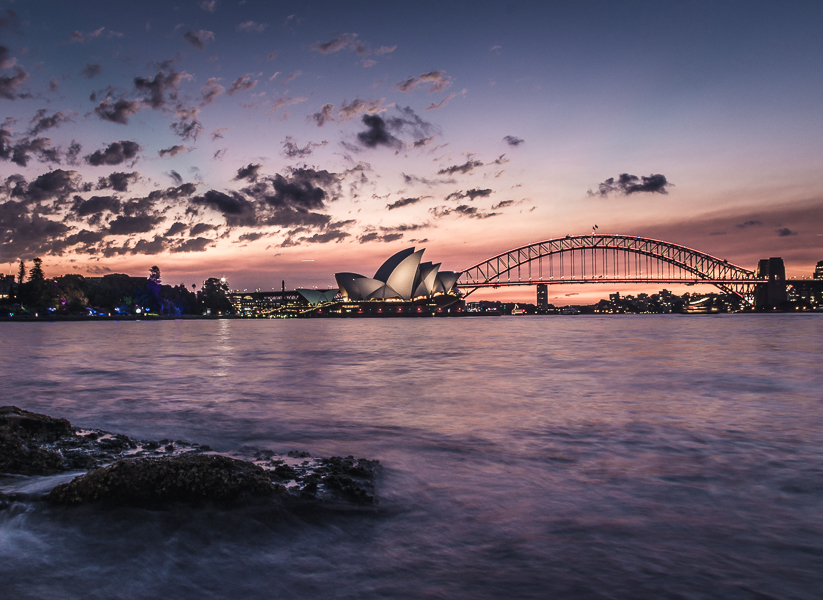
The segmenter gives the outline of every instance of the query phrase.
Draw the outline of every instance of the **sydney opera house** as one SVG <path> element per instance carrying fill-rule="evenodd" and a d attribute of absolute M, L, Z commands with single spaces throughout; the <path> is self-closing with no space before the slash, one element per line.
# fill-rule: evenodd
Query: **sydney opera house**
<path fill-rule="evenodd" d="M 353 273 L 336 273 L 335 277 L 341 294 L 345 300 L 354 301 L 390 300 L 411 302 L 421 300 L 431 300 L 440 296 L 450 296 L 456 300 L 455 285 L 459 276 L 457 272 L 439 270 L 440 263 L 421 262 L 424 249 L 415 252 L 415 248 L 408 248 L 394 255 L 384 262 L 372 278 Z"/>

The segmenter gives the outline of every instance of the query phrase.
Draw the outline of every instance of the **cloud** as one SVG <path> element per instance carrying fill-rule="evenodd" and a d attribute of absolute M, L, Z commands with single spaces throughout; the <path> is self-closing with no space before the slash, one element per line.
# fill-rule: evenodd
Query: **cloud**
<path fill-rule="evenodd" d="M 443 90 L 452 83 L 451 77 L 447 76 L 443 70 L 429 72 L 415 77 L 410 77 L 403 81 L 395 84 L 398 90 L 405 93 L 413 91 L 422 85 L 430 85 L 429 89 L 429 93 Z"/>
<path fill-rule="evenodd" d="M 346 101 L 337 112 L 343 122 L 357 117 L 364 113 L 369 114 L 378 114 L 383 112 L 387 109 L 381 106 L 385 98 L 372 101 L 365 101 L 357 98 L 347 105 Z"/>
<path fill-rule="evenodd" d="M 40 161 L 49 162 L 60 162 L 59 149 L 51 148 L 51 140 L 48 138 L 37 138 L 31 139 L 27 137 L 22 139 L 11 145 L 11 134 L 8 130 L 4 128 L 0 130 L 0 158 L 11 161 L 21 166 L 27 166 L 32 154 L 36 155 Z"/>
<path fill-rule="evenodd" d="M 417 203 L 421 201 L 423 197 L 410 197 L 408 198 L 403 198 L 396 201 L 387 205 L 387 210 L 392 210 Z"/>
<path fill-rule="evenodd" d="M 440 218 L 454 214 L 458 216 L 465 216 L 471 218 L 483 219 L 497 216 L 502 213 L 493 212 L 489 213 L 485 213 L 481 211 L 476 207 L 465 205 L 460 205 L 454 208 L 449 208 L 444 206 L 431 208 L 430 213 L 436 218 Z"/>
<path fill-rule="evenodd" d="M 779 237 L 785 237 L 798 235 L 798 232 L 790 229 L 786 227 L 783 227 L 776 230 L 776 231 Z"/>
<path fill-rule="evenodd" d="M 292 72 L 281 81 L 281 85 L 285 86 L 285 85 L 294 80 L 302 74 L 302 71 L 298 70 L 299 71 Z"/>
<path fill-rule="evenodd" d="M 333 115 L 333 111 L 334 105 L 330 104 L 324 104 L 320 111 L 311 115 L 310 119 L 313 119 L 316 123 L 318 127 L 322 127 L 326 122 L 330 121 L 334 121 Z"/>
<path fill-rule="evenodd" d="M 113 196 L 93 196 L 86 200 L 79 196 L 75 196 L 71 210 L 79 217 L 83 217 L 100 214 L 107 211 L 117 215 L 120 211 L 121 204 L 119 199 Z"/>
<path fill-rule="evenodd" d="M 184 74 L 176 72 L 169 68 L 166 73 L 167 63 L 164 69 L 158 72 L 153 79 L 144 78 L 138 77 L 134 78 L 134 85 L 137 90 L 145 93 L 144 102 L 153 109 L 159 109 L 164 107 L 168 101 L 173 101 L 177 99 L 177 92 L 180 81 L 185 77 L 190 77 Z"/>
<path fill-rule="evenodd" d="M 206 250 L 208 246 L 214 243 L 214 241 L 207 238 L 198 237 L 181 241 L 181 242 L 170 248 L 171 253 L 188 252 L 202 252 Z"/>
<path fill-rule="evenodd" d="M 139 173 L 135 172 L 128 173 L 122 172 L 114 172 L 105 177 L 100 177 L 96 186 L 97 191 L 98 190 L 111 188 L 119 192 L 127 192 L 129 184 L 137 181 L 140 177 Z"/>
<path fill-rule="evenodd" d="M 386 121 L 388 128 L 395 132 L 408 132 L 417 141 L 424 139 L 431 133 L 435 132 L 436 128 L 430 123 L 426 121 L 419 116 L 409 107 L 395 107 L 400 116 L 387 117 Z"/>
<path fill-rule="evenodd" d="M 368 148 L 375 148 L 378 146 L 385 146 L 397 149 L 402 148 L 403 142 L 394 136 L 387 130 L 385 121 L 377 115 L 364 115 L 362 119 L 363 124 L 367 126 L 367 130 L 357 134 L 358 141 L 364 146 Z"/>
<path fill-rule="evenodd" d="M 206 223 L 196 223 L 191 229 L 189 233 L 190 237 L 199 236 L 200 234 L 212 231 L 217 228 L 214 225 Z"/>
<path fill-rule="evenodd" d="M 62 111 L 54 113 L 51 117 L 46 116 L 46 109 L 40 109 L 31 120 L 31 123 L 35 123 L 33 127 L 29 130 L 29 134 L 36 135 L 46 130 L 60 126 L 62 124 L 71 120 L 71 113 L 68 111 Z"/>
<path fill-rule="evenodd" d="M 756 226 L 762 226 L 763 224 L 761 221 L 757 220 L 748 220 L 735 226 L 739 229 L 743 229 Z"/>
<path fill-rule="evenodd" d="M 211 104 L 217 97 L 225 92 L 225 88 L 218 83 L 218 79 L 214 77 L 207 79 L 206 83 L 201 90 L 202 98 L 201 106 L 205 106 Z"/>
<path fill-rule="evenodd" d="M 248 20 L 237 25 L 236 28 L 237 31 L 244 31 L 251 32 L 262 33 L 268 25 L 268 23 L 257 23 L 251 20 Z"/>
<path fill-rule="evenodd" d="M 121 215 L 109 222 L 108 233 L 111 235 L 130 235 L 138 233 L 146 233 L 152 231 L 156 225 L 165 220 L 165 217 L 158 215 L 152 215 L 145 213 L 134 216 L 129 216 Z"/>
<path fill-rule="evenodd" d="M 12 9 L 5 9 L 4 11 L 0 11 L 0 30 L 7 29 L 19 32 L 20 21 L 16 12 Z"/>
<path fill-rule="evenodd" d="M 212 13 L 216 11 L 217 0 L 204 0 L 199 3 L 199 7 L 205 11 Z"/>
<path fill-rule="evenodd" d="M 141 148 L 136 142 L 124 140 L 113 143 L 103 150 L 98 150 L 91 154 L 85 157 L 86 163 L 93 166 L 110 165 L 116 165 L 132 159 L 136 157 Z"/>
<path fill-rule="evenodd" d="M 293 169 L 291 175 L 288 179 L 279 174 L 270 180 L 275 193 L 264 198 L 272 207 L 288 207 L 309 210 L 323 209 L 329 194 L 325 188 L 334 188 L 339 186 L 339 179 L 337 175 L 324 170 L 302 169 Z"/>
<path fill-rule="evenodd" d="M 358 34 L 344 33 L 327 42 L 323 43 L 318 42 L 312 45 L 310 49 L 326 54 L 337 52 L 351 46 L 355 43 Z"/>
<path fill-rule="evenodd" d="M 256 224 L 256 214 L 253 204 L 237 192 L 231 192 L 230 195 L 214 190 L 209 190 L 202 196 L 197 196 L 192 198 L 193 203 L 205 206 L 221 213 L 225 219 L 227 225 L 232 226 L 252 226 Z"/>
<path fill-rule="evenodd" d="M 491 210 L 497 210 L 499 209 L 508 207 L 513 205 L 516 204 L 514 200 L 504 200 L 492 205 Z"/>
<path fill-rule="evenodd" d="M 233 180 L 246 180 L 250 182 L 256 181 L 258 177 L 258 173 L 262 166 L 263 165 L 257 164 L 250 164 L 245 167 L 241 167 L 237 172 Z"/>
<path fill-rule="evenodd" d="M 186 140 L 196 141 L 203 128 L 197 117 L 199 110 L 198 108 L 185 109 L 181 108 L 176 111 L 176 116 L 179 120 L 170 123 L 170 127 L 175 134 Z"/>
<path fill-rule="evenodd" d="M 491 189 L 472 189 L 465 192 L 455 192 L 450 194 L 446 196 L 445 200 L 458 200 L 468 198 L 473 201 L 478 197 L 487 197 L 491 195 L 492 191 Z"/>
<path fill-rule="evenodd" d="M 254 88 L 257 84 L 257 80 L 252 80 L 250 73 L 242 76 L 235 80 L 228 91 L 228 95 L 232 96 L 236 93 L 250 90 Z"/>
<path fill-rule="evenodd" d="M 103 68 L 101 64 L 93 64 L 87 62 L 84 67 L 81 71 L 81 74 L 88 79 L 92 79 L 102 72 L 102 68 Z"/>
<path fill-rule="evenodd" d="M 141 108 L 141 104 L 139 100 L 129 100 L 121 98 L 113 102 L 110 98 L 105 98 L 94 110 L 98 117 L 104 120 L 125 125 L 128 124 L 128 118 L 138 112 Z"/>
<path fill-rule="evenodd" d="M 10 76 L 0 76 L 0 97 L 11 100 L 17 99 L 20 95 L 17 91 L 20 86 L 28 79 L 29 74 L 20 67 L 15 65 L 14 70 L 14 75 Z"/>
<path fill-rule="evenodd" d="M 201 51 L 205 49 L 206 42 L 214 40 L 214 33 L 207 30 L 200 30 L 196 32 L 190 30 L 184 34 L 184 39 Z"/>
<path fill-rule="evenodd" d="M 317 143 L 309 141 L 305 147 L 301 148 L 296 144 L 291 136 L 286 136 L 285 140 L 283 143 L 284 148 L 283 153 L 287 158 L 304 158 L 312 154 L 314 148 L 325 146 L 328 142 L 324 140 L 323 142 Z"/>
<path fill-rule="evenodd" d="M 509 146 L 516 147 L 524 143 L 524 140 L 515 136 L 507 135 L 503 139 Z"/>
<path fill-rule="evenodd" d="M 364 59 L 362 63 L 364 68 L 369 68 L 376 65 L 377 63 L 378 62 L 372 59 Z"/>
<path fill-rule="evenodd" d="M 174 145 L 170 147 L 165 149 L 161 149 L 158 154 L 161 158 L 167 155 L 173 157 L 183 152 L 186 148 L 186 144 L 180 145 Z"/>
<path fill-rule="evenodd" d="M 175 184 L 179 185 L 182 184 L 183 180 L 182 176 L 176 171 L 175 170 L 171 170 L 167 175 L 173 180 Z"/>
<path fill-rule="evenodd" d="M 72 192 L 77 191 L 80 183 L 80 177 L 76 171 L 65 171 L 61 169 L 57 169 L 41 175 L 40 175 L 25 188 L 22 185 L 13 192 L 12 196 L 22 197 L 24 200 L 38 202 L 49 199 L 63 197 Z"/>
<path fill-rule="evenodd" d="M 469 159 L 468 158 L 467 162 L 461 165 L 454 165 L 437 171 L 439 175 L 453 175 L 456 173 L 465 174 L 469 173 L 474 169 L 483 166 L 482 161 Z"/>
<path fill-rule="evenodd" d="M 395 45 L 393 46 L 382 46 L 374 50 L 373 53 L 374 54 L 379 56 L 393 52 L 398 47 Z"/>
<path fill-rule="evenodd" d="M 432 102 L 429 107 L 424 110 L 428 110 L 427 111 L 440 109 L 448 104 L 450 100 L 456 96 L 456 93 L 451 93 L 446 97 L 436 104 Z"/>
<path fill-rule="evenodd" d="M 668 193 L 667 186 L 672 186 L 673 184 L 667 181 L 666 176 L 659 174 L 653 174 L 647 177 L 645 176 L 639 177 L 625 173 L 623 173 L 616 179 L 610 178 L 598 185 L 598 192 L 587 191 L 589 196 L 598 196 L 605 197 L 613 193 L 627 195 L 635 193 L 644 192 L 666 194 Z"/>
<path fill-rule="evenodd" d="M 502 165 L 511 162 L 507 159 L 505 154 L 501 154 L 498 158 L 494 160 L 491 164 Z"/>

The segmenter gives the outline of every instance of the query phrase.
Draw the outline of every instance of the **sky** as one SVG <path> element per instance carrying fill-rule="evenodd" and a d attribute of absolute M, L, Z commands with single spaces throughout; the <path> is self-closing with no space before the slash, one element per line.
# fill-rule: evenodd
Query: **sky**
<path fill-rule="evenodd" d="M 0 1 L 0 272 L 16 273 L 18 260 L 42 257 L 45 275 L 127 273 L 138 276 L 158 264 L 165 283 L 200 283 L 209 276 L 226 277 L 233 289 L 334 287 L 334 272 L 351 271 L 371 275 L 387 257 L 407 247 L 426 248 L 425 258 L 456 272 L 509 249 L 552 238 L 598 232 L 644 236 L 685 245 L 753 270 L 760 258 L 783 256 L 789 276 L 808 276 L 823 255 L 823 35 L 823 2 L 594 2 L 276 2 L 251 0 L 119 1 Z M 533 288 L 482 292 L 488 298 L 532 297 Z M 552 289 L 557 297 L 583 291 Z"/>

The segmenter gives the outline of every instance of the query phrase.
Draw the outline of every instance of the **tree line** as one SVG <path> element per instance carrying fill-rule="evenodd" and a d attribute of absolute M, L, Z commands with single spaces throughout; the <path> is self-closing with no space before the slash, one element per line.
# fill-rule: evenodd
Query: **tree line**
<path fill-rule="evenodd" d="M 229 289 L 224 279 L 208 278 L 199 291 L 193 283 L 190 289 L 182 283 L 175 286 L 162 283 L 160 267 L 152 266 L 147 277 L 134 277 L 124 274 L 115 273 L 97 277 L 85 277 L 79 274 L 68 274 L 51 278 L 45 276 L 41 258 L 34 258 L 29 270 L 24 260 L 20 260 L 17 277 L 9 275 L 2 279 L 4 293 L 0 295 L 0 314 L 35 314 L 96 315 L 101 314 L 122 315 L 141 314 L 170 315 L 231 314 L 233 309 L 228 297 Z"/>

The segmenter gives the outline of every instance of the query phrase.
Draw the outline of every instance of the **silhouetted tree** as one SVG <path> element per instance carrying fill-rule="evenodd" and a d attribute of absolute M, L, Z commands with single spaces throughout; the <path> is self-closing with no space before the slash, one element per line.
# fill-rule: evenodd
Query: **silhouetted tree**
<path fill-rule="evenodd" d="M 211 309 L 212 313 L 230 313 L 232 306 L 228 296 L 229 290 L 228 286 L 224 280 L 216 278 L 209 278 L 204 283 L 198 295 L 198 297 L 204 309 Z"/>
<path fill-rule="evenodd" d="M 160 270 L 158 266 L 151 266 L 150 273 L 147 283 L 148 300 L 147 305 L 152 311 L 162 313 L 163 311 L 163 302 L 161 296 L 161 291 L 162 287 Z"/>
<path fill-rule="evenodd" d="M 33 266 L 29 273 L 29 282 L 43 282 L 45 278 L 44 273 L 42 269 L 42 260 L 39 258 L 33 258 Z"/>
<path fill-rule="evenodd" d="M 21 259 L 19 264 L 18 277 L 18 283 L 21 284 L 24 282 L 25 274 L 26 276 L 26 271 L 25 262 Z"/>

